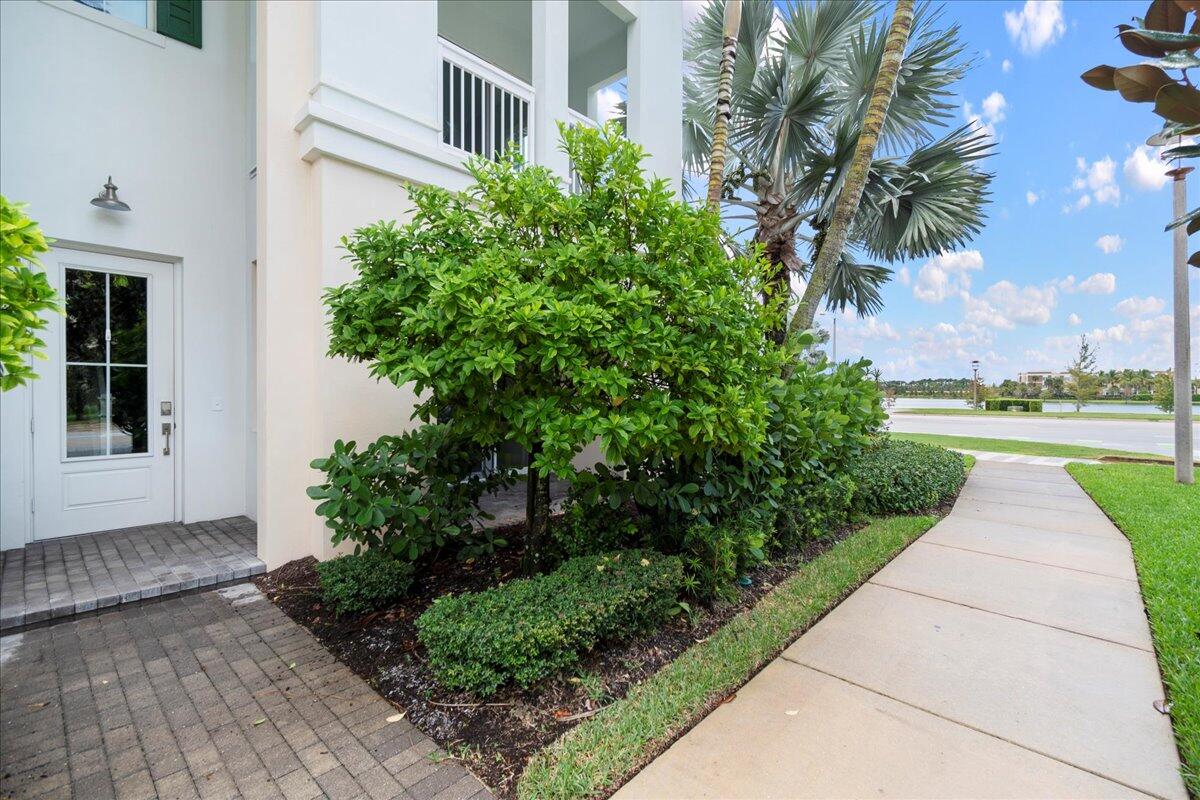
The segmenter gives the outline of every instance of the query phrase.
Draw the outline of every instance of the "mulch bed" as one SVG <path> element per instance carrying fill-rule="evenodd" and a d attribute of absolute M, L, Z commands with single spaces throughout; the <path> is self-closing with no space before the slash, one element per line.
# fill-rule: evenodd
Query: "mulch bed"
<path fill-rule="evenodd" d="M 857 528 L 849 525 L 820 540 L 808 543 L 803 551 L 750 572 L 751 586 L 740 588 L 738 601 L 695 609 L 691 619 L 682 613 L 654 632 L 631 640 L 610 643 L 585 656 L 574 670 L 546 680 L 527 691 L 507 686 L 482 702 L 468 693 L 444 691 L 436 682 L 416 632 L 415 621 L 439 595 L 483 590 L 520 575 L 520 549 L 513 548 L 470 563 L 441 562 L 423 571 L 410 594 L 401 604 L 365 615 L 337 617 L 321 603 L 314 557 L 296 560 L 253 579 L 260 589 L 294 620 L 310 631 L 322 644 L 384 696 L 406 712 L 407 718 L 481 778 L 500 798 L 515 798 L 517 781 L 530 758 L 575 725 L 626 693 L 739 613 L 751 607 L 773 587 Z M 508 541 L 520 540 L 524 526 L 512 526 L 505 531 Z M 940 516 L 949 510 L 952 501 L 936 511 Z"/>

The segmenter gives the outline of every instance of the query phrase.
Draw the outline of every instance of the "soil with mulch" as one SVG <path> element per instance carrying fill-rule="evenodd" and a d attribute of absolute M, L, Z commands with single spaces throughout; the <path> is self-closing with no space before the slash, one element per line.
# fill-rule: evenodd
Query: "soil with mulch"
<path fill-rule="evenodd" d="M 631 640 L 611 642 L 584 656 L 575 668 L 527 690 L 505 687 L 482 702 L 468 693 L 447 691 L 438 686 L 416 632 L 415 621 L 438 596 L 479 591 L 520 575 L 520 549 L 516 547 L 469 563 L 445 561 L 424 569 L 406 600 L 392 607 L 364 615 L 337 616 L 321 603 L 314 557 L 294 561 L 253 579 L 260 589 L 288 615 L 311 632 L 327 649 L 406 713 L 408 719 L 482 779 L 500 798 L 515 798 L 517 782 L 529 759 L 572 727 L 619 698 L 735 616 L 753 606 L 776 585 L 856 529 L 849 525 L 821 539 L 808 543 L 802 551 L 749 572 L 750 585 L 740 588 L 737 600 L 694 609 L 691 617 L 681 613 L 654 632 Z M 508 541 L 520 541 L 524 527 L 517 525 L 503 531 Z M 952 502 L 934 512 L 940 516 L 947 512 Z"/>

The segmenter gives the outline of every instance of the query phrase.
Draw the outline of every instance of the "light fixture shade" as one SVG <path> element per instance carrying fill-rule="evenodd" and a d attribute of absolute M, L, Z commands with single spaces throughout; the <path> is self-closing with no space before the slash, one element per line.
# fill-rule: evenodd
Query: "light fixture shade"
<path fill-rule="evenodd" d="M 129 211 L 131 207 L 119 199 L 117 195 L 117 187 L 112 182 L 111 176 L 109 176 L 100 193 L 90 201 L 92 205 L 109 210 L 122 211 Z"/>

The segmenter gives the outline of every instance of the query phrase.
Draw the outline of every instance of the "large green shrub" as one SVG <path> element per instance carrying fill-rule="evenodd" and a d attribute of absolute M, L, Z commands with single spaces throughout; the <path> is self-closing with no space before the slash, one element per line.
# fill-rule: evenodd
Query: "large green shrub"
<path fill-rule="evenodd" d="M 398 600 L 407 594 L 413 580 L 414 568 L 411 563 L 393 558 L 378 550 L 368 550 L 358 554 L 349 554 L 318 563 L 316 568 L 324 603 L 337 614 L 362 613 L 378 609 Z"/>
<path fill-rule="evenodd" d="M 984 401 L 985 410 L 992 411 L 1008 411 L 1013 410 L 1029 412 L 1041 412 L 1043 408 L 1043 401 L 1039 399 L 1013 398 L 989 398 Z"/>
<path fill-rule="evenodd" d="M 881 437 L 874 446 L 865 451 L 851 468 L 850 475 L 855 485 L 854 505 L 857 510 L 868 514 L 913 513 L 930 510 L 951 497 L 961 488 L 966 476 L 965 462 L 959 454 L 935 445 Z"/>
<path fill-rule="evenodd" d="M 38 254 L 48 251 L 49 246 L 37 224 L 23 213 L 24 205 L 13 203 L 0 194 L 0 390 L 9 390 L 38 377 L 28 362 L 31 357 L 45 359 L 45 343 L 38 334 L 48 324 L 43 312 L 59 311 L 61 306 L 37 258 Z"/>
<path fill-rule="evenodd" d="M 526 687 L 576 661 L 600 641 L 626 636 L 653 628 L 676 608 L 683 578 L 679 559 L 649 551 L 633 550 L 569 560 L 551 573 L 513 581 L 482 592 L 439 598 L 417 621 L 418 633 L 440 682 L 449 689 L 467 689 L 481 696 L 488 695 L 509 680 Z"/>
<path fill-rule="evenodd" d="M 611 128 L 601 131 L 578 127 L 563 131 L 564 147 L 578 177 L 578 192 L 572 192 L 555 173 L 510 155 L 496 162 L 476 158 L 468 163 L 474 185 L 463 194 L 432 186 L 412 186 L 413 222 L 402 227 L 388 221 L 360 229 L 343 242 L 358 278 L 327 293 L 331 354 L 369 363 L 373 376 L 413 388 L 420 399 L 415 414 L 428 423 L 452 408 L 448 424 L 458 437 L 486 448 L 511 440 L 530 453 L 535 474 L 573 474 L 572 459 L 596 439 L 610 463 L 636 464 L 651 459 L 694 459 L 710 452 L 750 457 L 765 437 L 772 376 L 779 372 L 782 355 L 765 337 L 781 314 L 780 303 L 761 304 L 766 269 L 754 255 L 728 257 L 718 216 L 678 201 L 665 180 L 648 178 L 640 168 L 644 150 Z M 549 495 L 531 480 L 530 550 L 536 553 L 546 529 Z"/>
<path fill-rule="evenodd" d="M 641 532 L 628 503 L 614 507 L 606 502 L 585 501 L 580 485 L 571 485 L 562 505 L 562 516 L 551 525 L 551 535 L 556 556 L 564 560 L 586 555 L 594 555 L 633 547 Z"/>
<path fill-rule="evenodd" d="M 384 436 L 360 451 L 354 442 L 336 442 L 332 455 L 312 462 L 311 467 L 325 472 L 326 481 L 307 490 L 310 498 L 321 501 L 316 510 L 330 528 L 334 545 L 351 540 L 358 549 L 383 549 L 396 558 L 413 561 L 446 548 L 465 559 L 507 544 L 490 530 L 475 525 L 477 519 L 491 517 L 478 508 L 483 492 L 496 490 L 512 480 L 511 472 L 497 472 L 482 476 L 475 471 L 482 460 L 482 451 L 454 435 L 447 426 L 430 424 L 398 436 Z"/>
<path fill-rule="evenodd" d="M 796 549 L 807 541 L 819 538 L 845 524 L 850 517 L 856 487 L 851 477 L 843 472 L 818 480 L 791 486 L 780 504 L 775 535 L 776 546 L 785 551 Z"/>

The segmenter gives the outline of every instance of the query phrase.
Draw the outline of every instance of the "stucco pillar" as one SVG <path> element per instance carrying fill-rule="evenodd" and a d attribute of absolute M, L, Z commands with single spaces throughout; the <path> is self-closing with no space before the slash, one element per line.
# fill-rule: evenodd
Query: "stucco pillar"
<path fill-rule="evenodd" d="M 321 338 L 320 269 L 310 166 L 298 157 L 294 120 L 312 88 L 312 62 L 316 7 L 313 3 L 270 1 L 257 3 L 256 48 L 257 281 L 256 294 L 256 381 L 258 554 L 271 569 L 296 558 L 320 551 L 320 529 L 304 491 L 316 475 L 307 465 L 317 451 L 314 423 L 318 418 L 319 360 L 323 356 Z"/>
<path fill-rule="evenodd" d="M 680 3 L 666 2 L 643 2 L 638 7 L 638 17 L 630 23 L 627 36 L 628 136 L 643 145 L 650 154 L 644 165 L 651 172 L 670 181 L 676 193 L 681 190 L 682 153 L 682 8 Z"/>
<path fill-rule="evenodd" d="M 558 121 L 568 121 L 569 32 L 567 0 L 538 0 L 532 4 L 532 79 L 535 95 L 533 119 L 534 159 L 536 163 L 550 168 L 566 179 L 570 176 L 568 158 L 559 148 Z"/>

